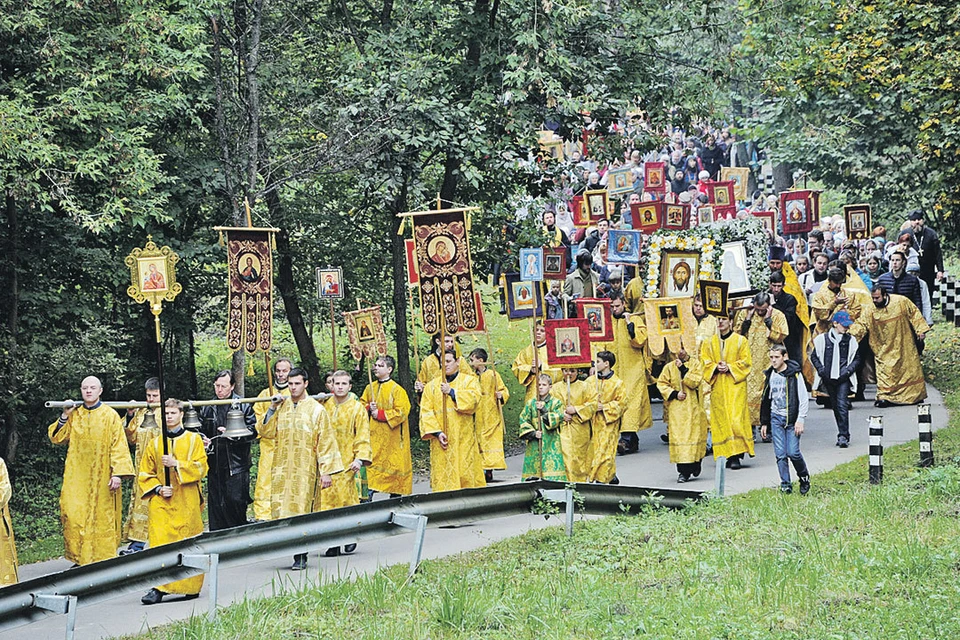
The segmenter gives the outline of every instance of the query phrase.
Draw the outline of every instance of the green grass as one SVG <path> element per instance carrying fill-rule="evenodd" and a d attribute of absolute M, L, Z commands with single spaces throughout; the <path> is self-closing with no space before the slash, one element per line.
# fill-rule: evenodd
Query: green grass
<path fill-rule="evenodd" d="M 402 565 L 349 581 L 325 581 L 303 591 L 275 585 L 275 597 L 237 604 L 222 611 L 214 623 L 198 618 L 136 637 L 169 639 L 280 638 L 584 638 L 647 637 L 651 638 L 906 639 L 960 637 L 960 414 L 956 410 L 960 401 L 960 332 L 942 323 L 928 336 L 928 376 L 944 392 L 951 411 L 950 425 L 935 434 L 936 468 L 919 470 L 916 441 L 885 450 L 885 484 L 868 484 L 866 459 L 860 458 L 814 478 L 814 491 L 808 496 L 784 496 L 772 488 L 699 504 L 678 513 L 649 508 L 639 515 L 576 522 L 575 538 L 567 539 L 559 526 L 533 532 L 461 556 L 423 563 L 420 574 L 410 583 Z"/>

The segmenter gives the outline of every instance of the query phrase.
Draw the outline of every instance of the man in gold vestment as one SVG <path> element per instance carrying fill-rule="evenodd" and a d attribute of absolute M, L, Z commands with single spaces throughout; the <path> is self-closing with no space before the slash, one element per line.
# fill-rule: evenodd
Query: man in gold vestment
<path fill-rule="evenodd" d="M 596 374 L 586 379 L 585 386 L 596 389 L 596 408 L 591 421 L 592 432 L 591 441 L 592 456 L 589 480 L 593 482 L 620 484 L 616 474 L 616 463 L 617 445 L 621 430 L 620 423 L 626 401 L 626 388 L 623 380 L 614 374 L 613 368 L 617 363 L 616 355 L 609 351 L 602 351 L 597 354 L 595 365 Z"/>
<path fill-rule="evenodd" d="M 334 475 L 330 487 L 318 487 L 315 500 L 314 511 L 324 511 L 341 507 L 356 505 L 360 503 L 360 481 L 359 474 L 362 467 L 371 465 L 372 457 L 370 438 L 370 418 L 365 406 L 351 393 L 352 381 L 350 374 L 340 369 L 333 374 L 332 388 L 333 398 L 326 406 L 344 467 L 344 472 Z M 340 554 L 340 547 L 332 547 L 326 550 L 326 556 L 333 557 Z M 352 553 L 356 548 L 356 544 L 346 544 L 342 550 L 346 553 Z"/>
<path fill-rule="evenodd" d="M 254 517 L 256 521 L 270 520 L 272 509 L 272 492 L 270 484 L 272 477 L 272 465 L 274 457 L 274 441 L 269 440 L 265 441 L 260 436 L 259 441 L 259 450 L 258 473 L 255 486 L 253 506 Z M 274 364 L 273 385 L 262 390 L 257 397 L 262 398 L 271 397 L 277 395 L 290 396 L 288 385 L 288 377 L 292 369 L 292 362 L 289 358 L 281 357 Z M 262 424 L 269 407 L 267 402 L 253 404 L 253 409 L 258 426 Z"/>
<path fill-rule="evenodd" d="M 432 352 L 421 363 L 415 384 L 415 391 L 421 393 L 428 382 L 440 376 L 442 371 L 441 360 L 443 351 L 454 349 L 459 359 L 461 372 L 468 375 L 473 375 L 467 360 L 460 353 L 459 347 L 453 334 L 444 334 L 444 347 L 442 351 L 438 345 L 439 340 L 437 336 L 433 336 L 431 340 Z"/>
<path fill-rule="evenodd" d="M 474 415 L 480 400 L 481 391 L 477 377 L 460 373 L 460 364 L 453 349 L 444 354 L 445 375 L 441 378 L 436 378 L 426 385 L 420 403 L 420 430 L 422 439 L 430 441 L 431 478 L 431 491 L 445 491 L 486 486 L 475 432 Z"/>
<path fill-rule="evenodd" d="M 564 382 L 553 385 L 552 394 L 564 403 L 564 423 L 560 428 L 561 448 L 567 473 L 567 479 L 571 482 L 588 482 L 592 465 L 591 444 L 591 421 L 597 409 L 597 386 L 595 378 L 592 385 L 578 379 L 578 370 L 571 368 L 563 368 Z"/>
<path fill-rule="evenodd" d="M 668 415 L 669 447 L 670 462 L 676 465 L 678 472 L 678 483 L 685 483 L 692 477 L 698 477 L 702 469 L 702 459 L 706 454 L 707 431 L 707 420 L 699 396 L 702 379 L 702 364 L 699 358 L 690 358 L 685 349 L 681 347 L 675 359 L 665 365 L 658 379 L 658 388 L 664 400 L 664 412 Z"/>
<path fill-rule="evenodd" d="M 162 407 L 148 410 L 154 413 L 155 426 L 144 427 L 144 419 L 148 412 L 147 408 L 127 411 L 125 431 L 128 443 L 135 446 L 134 459 L 134 468 L 139 469 L 145 447 L 159 435 L 163 420 Z M 127 549 L 121 550 L 119 555 L 126 555 L 143 550 L 148 540 L 148 503 L 142 500 L 140 492 L 133 490 L 131 495 L 125 527 L 125 537 L 130 541 Z M 159 379 L 154 376 L 145 381 L 145 402 L 159 405 L 161 397 Z"/>
<path fill-rule="evenodd" d="M 742 335 L 747 338 L 753 362 L 766 362 L 771 347 L 775 344 L 783 344 L 789 333 L 788 322 L 781 311 L 773 308 L 770 293 L 760 292 L 754 296 L 751 308 L 739 310 L 733 327 Z M 760 424 L 760 403 L 766 379 L 763 368 L 758 366 L 751 369 L 747 381 L 748 403 L 752 427 L 759 429 Z M 773 442 L 768 438 L 763 442 Z"/>
<path fill-rule="evenodd" d="M 832 325 L 831 320 L 837 311 L 846 310 L 854 322 L 859 318 L 865 300 L 861 299 L 862 293 L 857 289 L 846 285 L 848 275 L 846 271 L 838 267 L 829 268 L 826 284 L 813 294 L 811 301 L 811 307 L 816 323 L 813 334 L 813 338 L 828 332 Z M 860 280 L 859 276 L 854 273 L 853 278 Z"/>
<path fill-rule="evenodd" d="M 860 342 L 868 334 L 870 346 L 876 356 L 877 394 L 875 405 L 879 407 L 915 404 L 920 402 L 927 397 L 918 343 L 922 344 L 929 327 L 918 308 L 907 297 L 887 293 L 881 286 L 877 286 L 872 293 L 873 305 L 864 308 L 859 318 L 850 329 L 850 334 Z"/>
<path fill-rule="evenodd" d="M 747 403 L 747 378 L 752 367 L 752 358 L 746 338 L 734 332 L 732 320 L 727 316 L 720 316 L 718 320 L 718 334 L 702 344 L 701 359 L 703 363 L 703 376 L 711 384 L 711 402 L 710 421 L 713 440 L 713 458 L 725 457 L 727 468 L 740 469 L 743 455 L 748 454 L 753 458 L 754 450 L 749 410 Z"/>
<path fill-rule="evenodd" d="M 207 458 L 202 437 L 197 433 L 184 430 L 182 423 L 183 413 L 178 400 L 170 398 L 165 404 L 167 424 L 168 454 L 164 456 L 162 439 L 159 435 L 147 444 L 142 458 L 135 492 L 139 493 L 149 508 L 149 541 L 151 548 L 203 534 L 201 481 L 208 472 Z M 203 573 L 152 589 L 140 599 L 145 606 L 160 603 L 166 594 L 183 594 L 185 600 L 197 598 L 201 589 L 204 577 Z M 169 484 L 166 484 L 165 469 L 169 469 Z"/>
<path fill-rule="evenodd" d="M 393 498 L 412 493 L 412 464 L 409 419 L 411 404 L 406 390 L 391 378 L 395 368 L 395 359 L 390 356 L 379 356 L 372 369 L 377 380 L 366 388 L 360 400 L 366 407 L 370 416 L 370 432 L 372 455 L 372 463 L 368 470 L 368 480 L 371 491 L 387 492 Z"/>
<path fill-rule="evenodd" d="M 132 478 L 135 474 L 121 419 L 117 412 L 101 403 L 102 385 L 99 379 L 89 375 L 81 384 L 83 406 L 64 409 L 58 421 L 48 427 L 48 437 L 53 444 L 68 444 L 60 501 L 61 517 L 64 534 L 65 558 L 78 566 L 114 557 L 120 544 L 122 512 L 120 487 L 122 478 Z"/>
<path fill-rule="evenodd" d="M 626 312 L 624 298 L 611 299 L 611 308 L 614 338 L 612 342 L 606 343 L 603 348 L 615 354 L 617 375 L 625 387 L 625 404 L 622 408 L 620 427 L 621 436 L 617 451 L 624 454 L 637 452 L 639 447 L 638 432 L 646 429 L 652 426 L 652 413 L 647 385 L 648 365 L 646 357 L 647 330 L 641 314 L 639 323 L 633 322 L 633 315 Z"/>
<path fill-rule="evenodd" d="M 340 451 L 325 408 L 316 400 L 307 396 L 308 372 L 297 367 L 289 372 L 286 385 L 290 395 L 288 399 L 271 403 L 258 430 L 263 442 L 269 442 L 274 454 L 269 484 L 271 488 L 270 519 L 275 520 L 313 512 L 316 487 L 331 487 L 333 476 L 343 471 Z M 304 570 L 307 565 L 307 553 L 295 554 L 292 570 Z"/>
<path fill-rule="evenodd" d="M 542 324 L 538 321 L 534 330 L 535 342 L 537 346 L 537 360 L 534 364 L 534 350 L 532 345 L 525 347 L 516 357 L 512 366 L 512 371 L 519 383 L 525 387 L 524 406 L 531 400 L 536 397 L 537 389 L 537 377 L 539 373 L 550 375 L 554 383 L 562 377 L 561 369 L 547 366 L 546 331 Z"/>
<path fill-rule="evenodd" d="M 3 528 L 0 532 L 0 587 L 16 583 L 18 579 L 18 562 L 12 524 L 9 507 L 9 502 L 12 496 L 12 489 L 5 461 L 0 457 L 0 518 Z"/>
<path fill-rule="evenodd" d="M 505 428 L 502 407 L 509 399 L 510 395 L 500 375 L 488 361 L 489 355 L 485 349 L 477 348 L 469 355 L 469 362 L 478 380 L 481 390 L 481 397 L 475 416 L 475 423 L 482 464 L 486 482 L 493 481 L 493 470 L 506 470 L 503 439 Z"/>

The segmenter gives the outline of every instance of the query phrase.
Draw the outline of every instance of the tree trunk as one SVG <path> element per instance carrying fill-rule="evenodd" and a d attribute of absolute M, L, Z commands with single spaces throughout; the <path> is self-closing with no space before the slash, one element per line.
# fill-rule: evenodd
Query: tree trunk
<path fill-rule="evenodd" d="M 788 190 L 793 186 L 794 182 L 793 174 L 795 169 L 790 163 L 777 163 L 773 165 L 774 188 L 776 193 Z"/>
<path fill-rule="evenodd" d="M 18 301 L 19 293 L 18 270 L 18 245 L 19 227 L 18 214 L 15 197 L 11 191 L 7 191 L 5 201 L 7 224 L 7 238 L 5 250 L 10 267 L 8 298 L 7 326 L 10 336 L 10 362 L 14 362 L 18 354 Z M 7 406 L 4 417 L 5 427 L 2 444 L 3 458 L 11 466 L 15 463 L 20 440 L 14 399 L 17 395 L 18 389 L 7 389 L 8 394 L 11 398 Z M 9 472 L 14 475 L 13 469 Z"/>
<path fill-rule="evenodd" d="M 293 271 L 293 258 L 287 230 L 282 230 L 276 235 L 277 249 L 277 281 L 284 304 L 285 313 L 297 346 L 302 366 L 306 368 L 310 378 L 309 389 L 311 393 L 319 393 L 325 391 L 314 344 L 305 324 L 297 295 Z M 276 190 L 270 190 L 265 197 L 272 221 L 282 219 L 281 204 Z"/>
<path fill-rule="evenodd" d="M 413 377 L 411 373 L 410 352 L 410 337 L 407 324 L 410 311 L 407 306 L 407 283 L 406 278 L 404 237 L 398 234 L 400 220 L 396 215 L 403 212 L 407 206 L 408 177 L 405 172 L 399 192 L 387 210 L 390 217 L 387 226 L 390 230 L 391 258 L 393 269 L 392 301 L 395 312 L 395 336 L 397 347 L 397 381 L 411 394 L 413 389 Z"/>

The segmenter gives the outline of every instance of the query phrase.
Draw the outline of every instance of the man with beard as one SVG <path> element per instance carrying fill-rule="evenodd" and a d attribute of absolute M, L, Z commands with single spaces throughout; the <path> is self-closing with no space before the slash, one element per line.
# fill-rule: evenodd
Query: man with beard
<path fill-rule="evenodd" d="M 804 357 L 802 353 L 803 347 L 802 341 L 804 327 L 798 316 L 797 301 L 795 297 L 784 291 L 784 275 L 778 271 L 773 271 L 770 276 L 770 293 L 773 298 L 773 308 L 782 312 L 787 320 L 789 332 L 783 344 L 788 348 L 789 359 L 802 364 Z"/>
<path fill-rule="evenodd" d="M 918 308 L 909 300 L 902 296 L 888 293 L 881 285 L 872 291 L 873 307 L 866 307 L 850 330 L 851 336 L 861 342 L 867 334 L 870 345 L 876 355 L 877 395 L 875 407 L 916 404 L 927 397 L 924 376 L 920 359 L 920 348 L 929 329 Z"/>
<path fill-rule="evenodd" d="M 720 316 L 717 321 L 718 333 L 703 343 L 701 350 L 701 359 L 703 363 L 703 377 L 711 386 L 711 400 L 710 423 L 713 440 L 713 453 L 715 459 L 726 457 L 726 468 L 741 469 L 743 454 L 754 456 L 754 450 L 750 414 L 747 403 L 747 379 L 752 367 L 752 359 L 748 342 L 743 336 L 734 332 L 732 319 L 728 316 Z"/>
<path fill-rule="evenodd" d="M 937 233 L 924 225 L 924 216 L 922 210 L 915 210 L 909 215 L 909 219 L 913 234 L 913 244 L 919 255 L 920 273 L 920 279 L 927 283 L 928 289 L 932 293 L 935 289 L 936 284 L 943 276 L 944 269 L 942 252 L 940 243 Z"/>

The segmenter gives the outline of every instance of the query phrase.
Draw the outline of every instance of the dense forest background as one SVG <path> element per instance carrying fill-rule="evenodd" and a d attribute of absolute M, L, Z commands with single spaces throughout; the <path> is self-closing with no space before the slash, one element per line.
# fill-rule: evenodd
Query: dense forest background
<path fill-rule="evenodd" d="M 276 320 L 278 337 L 314 373 L 331 359 L 320 329 L 329 319 L 313 293 L 316 266 L 343 266 L 351 299 L 383 303 L 404 380 L 409 380 L 410 358 L 402 248 L 396 213 L 436 202 L 478 204 L 472 236 L 478 279 L 504 250 L 499 229 L 517 221 L 516 201 L 544 191 L 544 173 L 526 162 L 545 121 L 575 141 L 588 121 L 601 133 L 630 112 L 645 113 L 646 135 L 597 141 L 598 160 L 617 158 L 627 143 L 645 151 L 660 148 L 668 126 L 689 128 L 699 120 L 726 124 L 792 173 L 797 168 L 856 202 L 871 202 L 880 218 L 900 221 L 906 208 L 923 207 L 948 243 L 958 238 L 960 98 L 959 7 L 943 1 L 823 2 L 819 0 L 666 2 L 465 0 L 454 2 L 387 0 L 200 0 L 190 3 L 125 0 L 0 0 L 0 286 L 5 294 L 0 331 L 0 451 L 21 487 L 43 482 L 64 452 L 46 445 L 45 426 L 55 418 L 42 401 L 77 396 L 78 381 L 88 373 L 102 377 L 108 399 L 140 398 L 143 379 L 156 370 L 151 316 L 128 298 L 124 257 L 148 235 L 177 252 L 183 293 L 162 314 L 169 394 L 181 397 L 207 396 L 210 372 L 231 364 L 218 349 L 225 328 L 225 253 L 212 226 L 245 225 L 244 200 L 250 203 L 255 226 L 278 226 Z M 247 370 L 242 355 L 231 362 L 237 373 Z M 263 387 L 261 360 L 253 390 Z"/>

